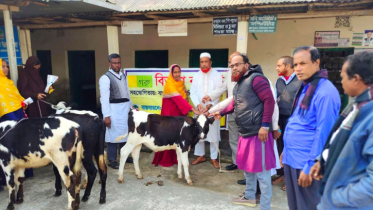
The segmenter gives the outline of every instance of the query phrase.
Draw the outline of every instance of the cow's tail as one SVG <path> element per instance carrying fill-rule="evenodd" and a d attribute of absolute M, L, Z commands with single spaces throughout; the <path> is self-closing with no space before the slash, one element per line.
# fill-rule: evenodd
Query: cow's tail
<path fill-rule="evenodd" d="M 99 138 L 99 164 L 98 162 L 99 167 L 104 174 L 106 173 L 105 155 L 105 149 L 104 151 L 105 143 L 105 137 L 106 127 L 103 121 L 101 119 L 101 128 Z"/>
<path fill-rule="evenodd" d="M 117 137 L 115 141 L 116 141 L 116 142 L 121 140 L 127 137 L 128 136 L 128 132 L 127 134 Z"/>

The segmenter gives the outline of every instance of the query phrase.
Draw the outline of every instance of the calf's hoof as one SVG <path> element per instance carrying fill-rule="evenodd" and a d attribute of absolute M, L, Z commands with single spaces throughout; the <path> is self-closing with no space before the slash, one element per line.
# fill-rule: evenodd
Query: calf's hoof
<path fill-rule="evenodd" d="M 24 200 L 22 199 L 24 198 L 18 198 L 15 203 L 18 204 L 22 204 Z"/>
<path fill-rule="evenodd" d="M 62 192 L 61 194 L 61 190 L 56 190 L 55 195 L 54 193 L 54 197 L 58 197 L 61 196 Z"/>
<path fill-rule="evenodd" d="M 89 198 L 89 196 L 83 196 L 82 201 L 83 202 L 87 202 Z"/>
<path fill-rule="evenodd" d="M 137 175 L 135 176 L 139 179 L 143 179 L 143 176 L 141 175 Z"/>
<path fill-rule="evenodd" d="M 189 186 L 193 186 L 194 185 L 192 181 L 187 181 L 187 182 Z"/>
<path fill-rule="evenodd" d="M 106 197 L 101 197 L 99 201 L 100 204 L 102 204 L 106 203 Z"/>
<path fill-rule="evenodd" d="M 182 175 L 178 175 L 178 179 L 182 180 L 183 178 L 183 176 Z"/>
<path fill-rule="evenodd" d="M 124 179 L 122 178 L 118 178 L 118 183 L 124 183 Z"/>
<path fill-rule="evenodd" d="M 12 204 L 8 204 L 7 209 L 5 210 L 14 210 L 14 206 Z"/>

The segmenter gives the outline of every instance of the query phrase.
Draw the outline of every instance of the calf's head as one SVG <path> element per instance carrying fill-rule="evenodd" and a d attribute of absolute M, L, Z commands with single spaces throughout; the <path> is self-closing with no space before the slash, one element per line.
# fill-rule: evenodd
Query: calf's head
<path fill-rule="evenodd" d="M 200 115 L 196 117 L 195 124 L 196 128 L 198 131 L 198 138 L 201 139 L 206 139 L 209 131 L 209 125 L 214 123 L 214 117 L 208 118 L 204 115 Z"/>
<path fill-rule="evenodd" d="M 61 114 L 66 110 L 72 109 L 69 107 L 67 107 L 67 103 L 62 101 L 60 102 L 56 105 L 51 105 L 52 109 L 56 110 L 56 114 Z"/>

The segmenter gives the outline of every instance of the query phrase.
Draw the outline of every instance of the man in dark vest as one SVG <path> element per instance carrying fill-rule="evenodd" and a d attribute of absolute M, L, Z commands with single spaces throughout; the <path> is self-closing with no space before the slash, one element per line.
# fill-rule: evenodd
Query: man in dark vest
<path fill-rule="evenodd" d="M 279 109 L 279 126 L 282 130 L 284 135 L 285 128 L 288 120 L 291 114 L 292 109 L 292 105 L 294 101 L 297 91 L 303 82 L 298 80 L 294 71 L 293 64 L 293 58 L 289 56 L 282 56 L 277 62 L 276 70 L 277 70 L 279 77 L 276 83 L 275 88 L 275 92 Z M 285 180 L 283 168 L 277 170 L 277 174 L 279 177 L 275 179 L 272 183 L 277 184 L 281 182 L 285 182 Z M 277 140 L 277 144 L 278 154 L 282 154 L 284 146 L 283 135 L 281 135 Z M 282 185 L 282 190 L 286 191 L 286 185 Z"/>
<path fill-rule="evenodd" d="M 107 127 L 105 136 L 105 140 L 107 143 L 107 154 L 109 162 L 107 165 L 114 169 L 118 169 L 119 166 L 116 160 L 117 158 L 117 151 L 122 148 L 127 140 L 127 137 L 118 142 L 114 141 L 117 137 L 128 133 L 128 115 L 131 105 L 130 95 L 126 76 L 121 70 L 121 57 L 117 54 L 111 54 L 109 57 L 109 71 L 104 74 L 99 80 L 100 96 L 101 107 L 104 120 Z M 133 162 L 132 159 L 127 159 L 127 162 Z"/>
<path fill-rule="evenodd" d="M 270 209 L 272 193 L 271 178 L 271 169 L 276 166 L 271 124 L 275 106 L 275 102 L 268 79 L 263 75 L 263 71 L 259 65 L 249 66 L 249 60 L 246 55 L 241 54 L 233 57 L 230 66 L 232 70 L 232 80 L 237 82 L 233 90 L 233 98 L 230 104 L 221 111 L 213 114 L 216 119 L 220 119 L 220 117 L 227 114 L 234 113 L 235 118 L 238 126 L 239 136 L 239 140 L 237 150 L 236 164 L 240 170 L 244 170 L 246 181 L 246 187 L 244 195 L 240 198 L 231 200 L 235 204 L 243 205 L 251 207 L 256 207 L 256 201 L 255 196 L 257 185 L 257 180 L 259 180 L 259 184 L 261 191 L 260 205 L 262 210 Z"/>

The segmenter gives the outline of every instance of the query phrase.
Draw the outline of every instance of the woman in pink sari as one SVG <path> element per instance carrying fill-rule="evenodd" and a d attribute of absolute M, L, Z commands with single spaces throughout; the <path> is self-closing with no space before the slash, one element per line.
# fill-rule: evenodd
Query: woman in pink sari
<path fill-rule="evenodd" d="M 165 85 L 163 95 L 162 104 L 161 115 L 166 116 L 186 116 L 190 110 L 197 114 L 202 114 L 188 103 L 187 98 L 187 94 L 184 82 L 181 79 L 181 69 L 179 65 L 173 64 L 170 68 L 170 73 Z M 166 151 L 156 152 L 152 163 L 156 166 L 159 165 L 165 167 L 169 167 L 173 165 L 178 163 L 177 160 L 176 150 L 164 150 Z"/>

